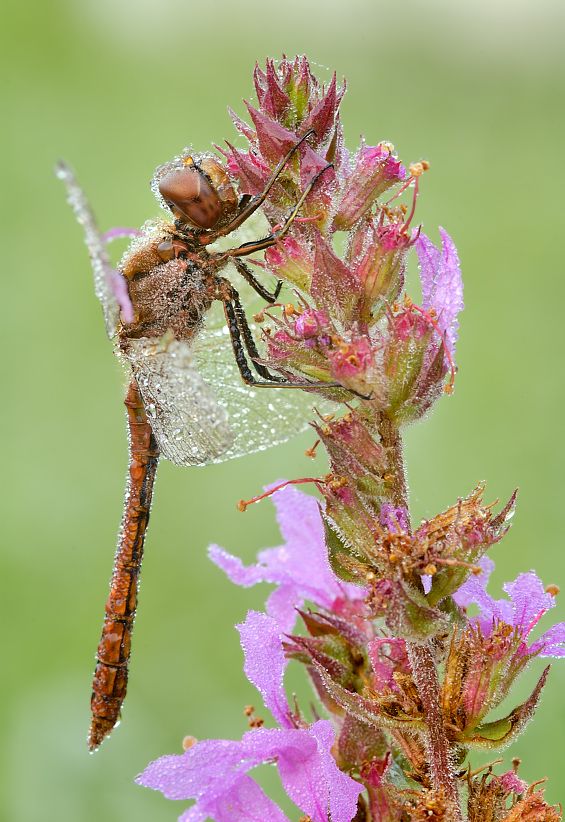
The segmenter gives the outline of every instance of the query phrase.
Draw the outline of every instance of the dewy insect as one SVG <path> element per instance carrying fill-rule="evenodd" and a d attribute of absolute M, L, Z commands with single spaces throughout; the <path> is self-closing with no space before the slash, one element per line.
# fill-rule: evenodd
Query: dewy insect
<path fill-rule="evenodd" d="M 301 391 L 259 392 L 255 388 L 270 386 L 281 388 L 340 387 L 339 383 L 310 383 L 271 372 L 264 364 L 235 286 L 219 273 L 230 261 L 250 289 L 262 299 L 261 307 L 276 300 L 281 286 L 280 282 L 271 294 L 241 258 L 274 245 L 288 231 L 323 170 L 312 178 L 287 220 L 263 239 L 220 252 L 207 250 L 213 242 L 230 234 L 252 216 L 261 206 L 284 167 L 308 137 L 311 131 L 302 136 L 278 165 L 260 195 L 239 197 L 235 187 L 217 156 L 185 153 L 157 170 L 152 186 L 162 205 L 172 211 L 173 221 L 149 221 L 135 237 L 121 260 L 119 272 L 113 270 L 104 244 L 113 234 L 101 235 L 85 197 L 69 167 L 60 163 L 56 172 L 67 187 L 68 199 L 84 232 L 93 267 L 96 293 L 102 304 L 108 335 L 116 341 L 116 351 L 129 368 L 130 380 L 125 400 L 129 437 L 129 478 L 120 533 L 95 670 L 91 703 L 92 715 L 88 745 L 94 751 L 118 721 L 127 686 L 131 637 L 137 602 L 140 569 L 157 464 L 160 456 L 184 466 L 220 461 L 281 442 L 302 427 L 310 394 Z M 213 304 L 223 305 L 223 319 L 214 319 Z M 226 325 L 231 339 L 231 350 L 227 342 Z"/>

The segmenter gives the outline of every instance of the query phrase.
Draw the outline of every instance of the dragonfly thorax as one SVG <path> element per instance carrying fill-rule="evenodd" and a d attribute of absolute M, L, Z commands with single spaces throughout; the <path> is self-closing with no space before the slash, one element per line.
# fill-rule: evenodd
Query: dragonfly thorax
<path fill-rule="evenodd" d="M 177 340 L 191 340 L 201 324 L 203 316 L 210 307 L 212 301 L 210 297 L 210 275 L 203 268 L 188 260 L 180 258 L 173 258 L 154 267 L 128 281 L 128 289 L 134 312 L 134 320 L 131 324 L 123 325 L 119 335 L 123 338 L 160 337 L 171 332 Z"/>

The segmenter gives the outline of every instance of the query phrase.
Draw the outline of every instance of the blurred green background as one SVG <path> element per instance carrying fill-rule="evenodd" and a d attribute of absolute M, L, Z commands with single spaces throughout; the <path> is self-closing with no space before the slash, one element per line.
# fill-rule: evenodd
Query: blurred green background
<path fill-rule="evenodd" d="M 2 279 L 3 462 L 1 601 L 5 634 L 2 644 L 0 818 L 16 822 L 35 820 L 171 820 L 184 808 L 134 785 L 133 778 L 156 755 L 179 750 L 183 735 L 238 737 L 245 728 L 241 706 L 257 698 L 241 673 L 241 654 L 233 627 L 249 607 L 262 607 L 266 591 L 235 589 L 205 558 L 205 548 L 213 540 L 250 560 L 258 548 L 279 542 L 269 502 L 239 515 L 234 503 L 277 477 L 301 475 L 313 469 L 302 453 L 312 440 L 308 435 L 270 452 L 202 470 L 161 466 L 147 549 L 129 692 L 123 724 L 94 757 L 85 752 L 90 682 L 121 508 L 126 459 L 122 396 L 124 379 L 105 335 L 82 240 L 51 168 L 63 156 L 77 169 L 103 226 L 137 225 L 157 211 L 147 183 L 155 167 L 189 142 L 200 150 L 235 135 L 225 106 L 242 111 L 241 98 L 252 96 L 251 73 L 255 60 L 300 52 L 349 80 L 342 111 L 350 148 L 363 132 L 369 142 L 391 139 L 405 160 L 430 159 L 417 215 L 435 240 L 437 224 L 445 225 L 458 244 L 465 277 L 466 308 L 462 321 L 456 394 L 406 435 L 413 516 L 431 515 L 485 479 L 490 500 L 520 487 L 519 509 L 511 535 L 495 551 L 497 584 L 534 565 L 545 582 L 565 583 L 562 514 L 564 496 L 563 377 L 563 146 L 565 141 L 563 4 L 539 0 L 381 3 L 367 0 L 267 3 L 221 1 L 196 4 L 181 0 L 55 0 L 38 4 L 7 1 L 0 35 L 3 87 L 2 170 Z M 523 758 L 522 775 L 530 781 L 549 775 L 548 798 L 558 802 L 562 786 L 565 668 L 556 663 L 536 719 L 510 752 Z M 530 689 L 543 664 L 539 660 L 517 689 L 515 701 Z M 298 674 L 291 673 L 291 687 L 300 687 Z"/>

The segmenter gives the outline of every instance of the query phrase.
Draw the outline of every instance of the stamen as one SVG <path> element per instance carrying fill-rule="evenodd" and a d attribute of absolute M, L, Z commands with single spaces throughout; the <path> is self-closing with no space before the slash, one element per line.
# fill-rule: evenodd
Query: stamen
<path fill-rule="evenodd" d="M 249 705 L 245 707 L 243 713 L 248 719 L 248 724 L 250 728 L 261 728 L 264 724 L 264 720 L 256 715 L 254 706 Z"/>
<path fill-rule="evenodd" d="M 473 778 L 482 772 L 486 770 L 492 770 L 493 767 L 503 762 L 504 759 L 500 758 L 487 763 L 473 771 L 469 770 L 467 775 L 471 778 Z"/>
<path fill-rule="evenodd" d="M 547 611 L 549 609 L 544 609 L 536 616 L 535 616 L 527 628 L 525 632 L 526 636 L 532 631 L 535 626 L 544 615 Z"/>
<path fill-rule="evenodd" d="M 404 233 L 407 231 L 414 216 L 416 208 L 417 199 L 419 191 L 419 178 L 414 176 L 414 189 L 411 209 L 404 223 L 403 228 Z"/>
<path fill-rule="evenodd" d="M 454 558 L 434 558 L 434 563 L 451 567 L 463 567 L 469 569 L 475 575 L 481 574 L 483 569 L 479 566 Z"/>
<path fill-rule="evenodd" d="M 302 478 L 286 481 L 270 489 L 262 494 L 247 500 L 240 500 L 237 504 L 237 508 L 240 512 L 244 512 L 248 506 L 271 496 L 276 492 L 290 485 L 295 485 L 311 483 L 315 484 L 319 491 L 322 484 L 326 484 L 326 480 L 323 478 L 309 478 Z"/>
<path fill-rule="evenodd" d="M 320 439 L 317 439 L 315 443 L 310 448 L 305 451 L 305 456 L 309 457 L 310 458 L 315 458 L 315 453 L 317 448 L 320 444 Z"/>

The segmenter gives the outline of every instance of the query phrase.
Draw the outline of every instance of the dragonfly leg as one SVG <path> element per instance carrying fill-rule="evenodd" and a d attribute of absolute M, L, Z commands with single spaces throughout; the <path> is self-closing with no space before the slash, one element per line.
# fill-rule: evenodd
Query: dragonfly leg
<path fill-rule="evenodd" d="M 237 365 L 244 383 L 257 387 L 273 387 L 294 389 L 325 388 L 344 388 L 340 382 L 309 381 L 305 380 L 298 382 L 291 381 L 282 375 L 274 374 L 264 365 L 260 361 L 260 356 L 237 291 L 227 280 L 221 279 L 218 298 L 222 300 L 227 324 Z M 262 380 L 258 380 L 249 367 L 246 352 L 248 353 L 253 367 Z"/>
<path fill-rule="evenodd" d="M 243 277 L 264 300 L 269 303 L 274 303 L 279 295 L 282 285 L 282 281 L 278 280 L 274 291 L 272 292 L 265 288 L 259 280 L 255 276 L 249 267 L 243 261 L 236 257 L 234 257 L 233 261 L 236 268 Z"/>
<path fill-rule="evenodd" d="M 258 251 L 264 250 L 274 245 L 285 236 L 298 214 L 304 202 L 318 180 L 328 169 L 333 167 L 333 164 L 328 164 L 313 177 L 305 189 L 293 210 L 281 228 L 262 239 L 245 243 L 234 249 L 228 250 L 222 253 L 226 256 L 235 258 L 249 255 Z"/>
<path fill-rule="evenodd" d="M 213 242 L 220 237 L 228 235 L 244 223 L 247 219 L 253 215 L 266 199 L 271 189 L 287 164 L 298 149 L 310 136 L 315 135 L 315 129 L 310 129 L 296 142 L 278 164 L 265 185 L 262 193 L 244 202 L 244 206 L 234 218 L 226 225 L 218 230 L 206 235 L 202 235 L 201 242 L 204 246 Z"/>

